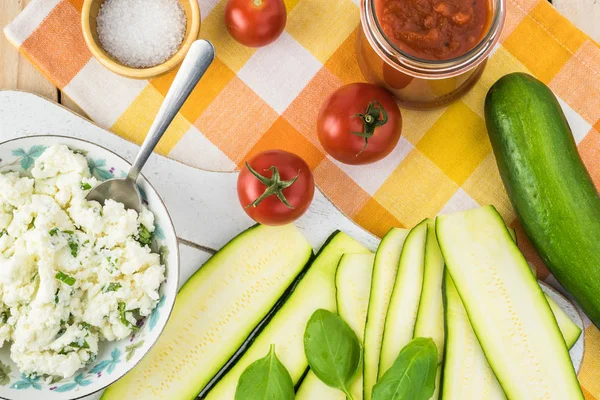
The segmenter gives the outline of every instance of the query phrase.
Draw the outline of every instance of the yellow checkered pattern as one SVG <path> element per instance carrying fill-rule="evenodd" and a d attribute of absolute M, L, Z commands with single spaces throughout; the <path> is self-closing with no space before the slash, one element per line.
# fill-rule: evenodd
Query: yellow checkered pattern
<path fill-rule="evenodd" d="M 266 149 L 281 148 L 296 152 L 307 160 L 321 189 L 341 210 L 367 229 L 380 236 L 393 226 L 410 227 L 425 217 L 485 204 L 493 204 L 510 224 L 522 233 L 500 179 L 486 131 L 483 116 L 483 100 L 490 85 L 503 75 L 517 70 L 531 73 L 549 85 L 559 98 L 571 125 L 582 156 L 596 185 L 600 187 L 600 47 L 562 17 L 544 0 L 509 0 L 506 25 L 499 44 L 490 58 L 481 80 L 463 99 L 445 108 L 424 112 L 403 110 L 404 130 L 400 145 L 387 159 L 373 165 L 357 167 L 343 165 L 327 156 L 317 140 L 315 122 L 320 105 L 326 96 L 342 85 L 364 80 L 358 68 L 354 48 L 355 31 L 359 26 L 359 0 L 286 0 L 288 19 L 286 30 L 276 43 L 264 48 L 252 49 L 239 45 L 227 34 L 223 22 L 225 0 L 199 0 L 203 15 L 202 36 L 214 42 L 218 57 L 179 114 L 158 147 L 158 152 L 193 166 L 214 170 L 238 168 L 249 156 Z M 55 83 L 101 125 L 134 142 L 141 142 L 177 71 L 149 81 L 133 81 L 111 74 L 92 58 L 82 39 L 79 20 L 82 0 L 34 0 L 5 30 L 7 37 Z M 600 399 L 600 332 L 586 320 L 586 355 L 579 377 L 587 399 Z M 520 244 L 528 260 L 538 267 L 542 280 L 551 278 L 530 243 L 525 238 Z"/>

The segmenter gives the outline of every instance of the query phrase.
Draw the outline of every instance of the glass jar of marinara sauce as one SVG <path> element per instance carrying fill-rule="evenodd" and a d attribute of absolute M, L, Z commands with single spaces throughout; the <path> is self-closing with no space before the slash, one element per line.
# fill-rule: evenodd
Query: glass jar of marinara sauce
<path fill-rule="evenodd" d="M 359 27 L 356 47 L 360 68 L 368 81 L 385 87 L 392 92 L 401 106 L 414 109 L 430 109 L 446 105 L 466 93 L 476 82 L 482 74 L 487 58 L 499 39 L 506 13 L 506 0 L 361 0 L 361 30 Z"/>

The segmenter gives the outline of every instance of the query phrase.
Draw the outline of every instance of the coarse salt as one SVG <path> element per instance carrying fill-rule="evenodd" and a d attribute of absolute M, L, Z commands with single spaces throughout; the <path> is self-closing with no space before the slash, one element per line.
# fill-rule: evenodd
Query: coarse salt
<path fill-rule="evenodd" d="M 101 6 L 96 20 L 99 41 L 105 50 L 118 61 L 128 66 L 138 68 L 145 68 L 155 66 L 167 60 L 177 51 L 183 40 L 186 29 L 186 16 L 182 6 L 177 0 L 106 0 Z"/>

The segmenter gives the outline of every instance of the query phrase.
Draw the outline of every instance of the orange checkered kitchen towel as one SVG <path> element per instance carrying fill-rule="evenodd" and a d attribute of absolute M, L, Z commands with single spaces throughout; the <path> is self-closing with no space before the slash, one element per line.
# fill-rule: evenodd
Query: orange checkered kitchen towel
<path fill-rule="evenodd" d="M 391 226 L 410 227 L 425 217 L 482 204 L 493 204 L 520 234 L 522 248 L 528 260 L 538 267 L 540 278 L 556 283 L 526 240 L 503 188 L 486 133 L 483 116 L 483 100 L 489 86 L 502 75 L 514 71 L 527 71 L 547 83 L 559 98 L 571 125 L 582 156 L 596 184 L 600 187 L 600 47 L 562 17 L 544 0 L 508 0 L 508 17 L 502 37 L 480 81 L 462 100 L 442 109 L 425 112 L 403 111 L 404 129 L 400 144 L 389 157 L 374 165 L 355 167 L 343 165 L 326 156 L 317 139 L 315 121 L 319 107 L 326 96 L 341 85 L 362 80 L 354 52 L 355 31 L 359 24 L 359 0 L 285 0 L 289 15 L 285 33 L 272 45 L 259 49 L 245 48 L 231 39 L 223 24 L 224 0 L 199 0 L 203 16 L 202 36 L 215 43 L 218 57 L 179 114 L 158 147 L 159 152 L 190 165 L 215 170 L 229 170 L 240 166 L 248 156 L 268 148 L 283 148 L 300 154 L 314 170 L 317 183 L 336 205 L 360 224 L 380 236 Z M 149 81 L 129 80 L 111 73 L 100 65 L 87 50 L 80 29 L 81 0 L 34 0 L 5 30 L 8 39 L 99 124 L 134 142 L 141 142 L 176 72 Z M 579 376 L 588 399 L 600 399 L 600 332 L 587 321 L 586 356 Z"/>

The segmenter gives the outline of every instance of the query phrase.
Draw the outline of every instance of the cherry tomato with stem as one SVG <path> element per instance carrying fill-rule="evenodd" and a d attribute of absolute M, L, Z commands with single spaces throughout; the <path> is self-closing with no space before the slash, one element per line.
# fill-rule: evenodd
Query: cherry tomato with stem
<path fill-rule="evenodd" d="M 269 150 L 256 155 L 247 161 L 244 168 L 240 172 L 237 183 L 237 190 L 240 203 L 248 215 L 257 222 L 266 225 L 284 225 L 292 222 L 305 213 L 311 203 L 314 196 L 314 178 L 309 166 L 302 158 L 294 154 L 281 150 Z"/>
<path fill-rule="evenodd" d="M 231 36 L 237 41 L 242 44 L 249 47 L 261 47 L 269 44 L 276 40 L 281 34 L 285 27 L 287 19 L 287 14 L 285 5 L 283 0 L 228 0 L 225 9 L 225 21 L 226 27 Z"/>
<path fill-rule="evenodd" d="M 380 160 L 391 153 L 397 145 L 401 135 L 402 120 L 399 108 L 392 94 L 380 86 L 364 83 L 354 83 L 342 87 L 332 94 L 323 104 L 318 117 L 317 126 L 318 135 L 320 142 L 328 154 L 340 162 L 355 165 L 372 163 Z"/>

